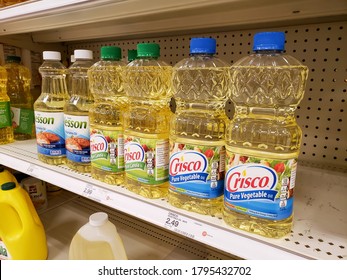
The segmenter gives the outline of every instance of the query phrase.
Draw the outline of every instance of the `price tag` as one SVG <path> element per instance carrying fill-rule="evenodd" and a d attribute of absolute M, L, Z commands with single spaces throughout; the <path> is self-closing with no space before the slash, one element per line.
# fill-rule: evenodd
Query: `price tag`
<path fill-rule="evenodd" d="M 87 184 L 83 190 L 82 193 L 83 196 L 88 197 L 92 196 L 93 192 L 94 188 L 93 190 L 93 185 Z"/>
<path fill-rule="evenodd" d="M 108 191 L 98 187 L 94 186 L 90 184 L 86 184 L 82 192 L 82 195 L 90 199 L 100 202 L 105 202 L 106 200 L 110 200 L 110 198 L 108 194 L 109 193 Z"/>
<path fill-rule="evenodd" d="M 38 166 L 34 164 L 30 164 L 26 171 L 27 174 L 34 177 L 40 178 L 41 176 L 41 174 L 40 174 L 42 170 L 43 169 Z"/>
<path fill-rule="evenodd" d="M 213 229 L 209 226 L 200 222 L 178 214 L 173 212 L 169 212 L 164 222 L 164 227 L 168 229 L 190 238 L 198 240 L 205 240 L 214 237 L 215 233 Z"/>

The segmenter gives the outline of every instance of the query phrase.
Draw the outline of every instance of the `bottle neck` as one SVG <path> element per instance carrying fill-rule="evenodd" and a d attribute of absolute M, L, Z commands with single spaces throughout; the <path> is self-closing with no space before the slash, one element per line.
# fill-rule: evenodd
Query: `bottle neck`
<path fill-rule="evenodd" d="M 269 49 L 266 49 L 262 50 L 254 50 L 254 53 L 257 54 L 281 54 L 285 52 L 282 50 L 275 50 Z"/>

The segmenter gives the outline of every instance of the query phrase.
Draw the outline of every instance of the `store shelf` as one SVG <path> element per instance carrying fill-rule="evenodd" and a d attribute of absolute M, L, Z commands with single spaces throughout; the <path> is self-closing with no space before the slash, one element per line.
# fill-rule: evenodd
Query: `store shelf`
<path fill-rule="evenodd" d="M 347 11 L 347 3 L 343 0 L 316 0 L 286 1 L 264 0 L 260 1 L 248 0 L 180 0 L 172 1 L 150 0 L 121 0 L 115 1 L 109 0 L 89 1 L 83 0 L 65 1 L 59 1 L 59 6 L 54 1 L 42 0 L 40 1 L 30 1 L 11 7 L 0 9 L 0 16 L 1 24 L 0 35 L 9 35 L 25 33 L 31 33 L 34 42 L 61 42 L 102 38 L 128 38 L 132 36 L 142 37 L 157 34 L 165 35 L 202 30 L 211 30 L 217 28 L 235 28 L 255 26 L 265 26 L 283 23 L 315 23 L 330 20 L 334 21 L 346 19 Z"/>
<path fill-rule="evenodd" d="M 347 195 L 347 174 L 313 168 L 301 165 L 298 169 L 295 208 L 295 220 L 293 232 L 284 238 L 277 240 L 260 237 L 233 229 L 227 226 L 220 217 L 213 217 L 196 214 L 172 207 L 165 199 L 155 200 L 146 199 L 130 192 L 122 186 L 111 186 L 92 179 L 89 174 L 82 174 L 75 172 L 64 166 L 53 166 L 47 165 L 37 160 L 35 140 L 29 140 L 0 146 L 0 164 L 2 164 L 59 186 L 67 190 L 111 208 L 164 229 L 175 233 L 244 259 L 347 259 L 347 205 L 345 199 Z M 177 227 L 166 223 L 168 218 L 179 222 Z"/>
<path fill-rule="evenodd" d="M 74 235 L 80 227 L 87 223 L 89 216 L 93 213 L 101 211 L 108 213 L 110 221 L 117 227 L 117 230 L 121 237 L 129 260 L 143 260 L 147 259 L 156 260 L 171 260 L 200 259 L 219 260 L 234 259 L 234 257 L 222 252 L 219 252 L 203 244 L 185 239 L 176 234 L 173 234 L 165 230 L 124 214 L 115 210 L 78 196 L 70 192 L 62 190 L 56 193 L 48 194 L 48 208 L 39 213 L 41 219 L 45 227 L 49 254 L 48 255 L 48 260 L 64 260 L 68 259 L 69 246 Z"/>

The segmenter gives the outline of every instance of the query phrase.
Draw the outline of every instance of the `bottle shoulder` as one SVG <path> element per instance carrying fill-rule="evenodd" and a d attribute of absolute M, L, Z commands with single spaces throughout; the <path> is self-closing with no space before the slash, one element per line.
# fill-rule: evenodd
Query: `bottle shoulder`
<path fill-rule="evenodd" d="M 128 64 L 126 68 L 133 67 L 144 67 L 148 66 L 157 67 L 170 67 L 171 69 L 171 66 L 165 62 L 159 59 L 146 58 L 142 58 L 140 59 L 136 59 Z"/>
<path fill-rule="evenodd" d="M 264 67 L 295 67 L 295 66 L 307 68 L 307 67 L 294 57 L 290 55 L 283 53 L 272 53 L 268 52 L 266 53 L 254 53 L 244 57 L 237 61 L 231 66 L 234 67 L 247 67 L 251 66 L 257 67 L 261 66 Z"/>
<path fill-rule="evenodd" d="M 221 67 L 224 68 L 232 66 L 227 62 L 215 56 L 211 55 L 192 55 L 191 57 L 185 58 L 180 61 L 174 66 L 174 70 L 184 69 L 195 68 L 217 68 Z"/>

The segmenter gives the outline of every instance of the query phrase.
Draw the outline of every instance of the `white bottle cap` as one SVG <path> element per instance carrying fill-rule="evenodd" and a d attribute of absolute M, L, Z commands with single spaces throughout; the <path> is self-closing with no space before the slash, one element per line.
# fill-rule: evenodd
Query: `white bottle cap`
<path fill-rule="evenodd" d="M 83 50 L 77 49 L 79 50 L 74 50 L 74 56 L 76 60 L 79 59 L 88 59 L 92 60 L 93 58 L 93 52 L 90 50 Z"/>
<path fill-rule="evenodd" d="M 52 51 L 44 51 L 43 54 L 43 59 L 46 60 L 56 60 L 60 61 L 61 59 L 61 54 L 60 52 Z"/>
<path fill-rule="evenodd" d="M 108 216 L 107 213 L 102 212 L 98 212 L 91 215 L 90 214 L 89 221 L 90 225 L 95 226 L 101 226 L 105 224 L 108 220 Z"/>
<path fill-rule="evenodd" d="M 74 63 L 76 60 L 74 55 L 71 55 L 70 59 L 71 63 Z"/>

